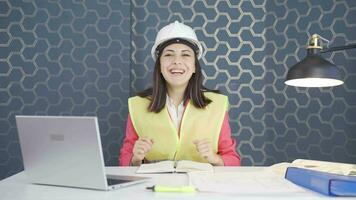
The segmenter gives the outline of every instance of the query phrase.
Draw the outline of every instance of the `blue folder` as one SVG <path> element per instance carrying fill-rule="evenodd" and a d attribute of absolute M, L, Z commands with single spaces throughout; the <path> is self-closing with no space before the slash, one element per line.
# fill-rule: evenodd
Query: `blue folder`
<path fill-rule="evenodd" d="M 313 170 L 301 168 L 293 167 L 288 167 L 285 176 L 286 179 L 296 184 L 325 195 L 332 196 L 356 196 L 356 176 L 350 176 L 340 175 L 324 172 Z"/>

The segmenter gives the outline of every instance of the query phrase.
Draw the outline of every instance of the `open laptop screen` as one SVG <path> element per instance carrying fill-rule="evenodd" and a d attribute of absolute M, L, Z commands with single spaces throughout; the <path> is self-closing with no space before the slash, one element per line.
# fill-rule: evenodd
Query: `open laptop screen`
<path fill-rule="evenodd" d="M 109 190 L 108 183 L 119 183 L 127 185 L 128 182 L 133 182 L 138 180 L 124 179 L 116 181 L 112 180 L 108 181 L 106 176 L 100 137 L 98 122 L 96 117 L 80 117 L 58 116 L 16 116 L 16 120 L 25 170 L 28 180 L 33 183 L 62 186 L 73 187 L 87 188 L 103 190 Z M 109 179 L 118 179 L 113 177 Z"/>

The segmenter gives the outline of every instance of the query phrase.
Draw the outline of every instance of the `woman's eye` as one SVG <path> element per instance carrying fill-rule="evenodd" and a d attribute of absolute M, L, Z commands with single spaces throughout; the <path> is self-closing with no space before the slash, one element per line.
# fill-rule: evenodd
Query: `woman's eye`
<path fill-rule="evenodd" d="M 188 57 L 192 56 L 189 54 L 183 54 L 183 56 Z"/>
<path fill-rule="evenodd" d="M 167 57 L 172 56 L 172 54 L 166 54 L 163 56 Z"/>

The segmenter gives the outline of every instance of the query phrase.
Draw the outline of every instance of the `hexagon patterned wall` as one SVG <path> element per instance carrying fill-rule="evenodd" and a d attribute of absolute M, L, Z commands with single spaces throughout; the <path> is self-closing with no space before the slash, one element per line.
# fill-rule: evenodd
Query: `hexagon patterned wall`
<path fill-rule="evenodd" d="M 106 165 L 117 165 L 118 152 L 124 135 L 127 112 L 127 98 L 140 90 L 149 87 L 154 63 L 149 53 L 158 30 L 165 25 L 176 20 L 186 23 L 194 28 L 205 49 L 201 63 L 205 77 L 204 85 L 219 90 L 230 97 L 230 123 L 233 135 L 238 141 L 237 149 L 241 155 L 243 165 L 268 165 L 297 158 L 305 158 L 356 163 L 356 86 L 356 50 L 342 51 L 324 54 L 325 58 L 338 65 L 344 74 L 346 84 L 334 88 L 310 89 L 289 87 L 283 84 L 287 69 L 305 56 L 305 47 L 309 36 L 315 32 L 332 41 L 330 46 L 338 46 L 356 42 L 356 2 L 352 0 L 301 0 L 297 1 L 277 0 L 247 0 L 225 1 L 206 0 L 188 1 L 95 0 L 81 1 L 76 0 L 56 1 L 0 0 L 0 179 L 22 170 L 22 161 L 14 117 L 16 114 L 98 116 Z"/>
<path fill-rule="evenodd" d="M 130 2 L 126 0 L 100 1 L 28 1 L 13 0 L 9 1 L 0 1 L 0 179 L 17 172 L 23 169 L 21 156 L 14 116 L 18 114 L 33 115 L 55 115 L 98 116 L 105 159 L 107 165 L 117 165 L 117 156 L 122 139 L 127 115 L 127 99 L 129 95 L 130 85 Z"/>

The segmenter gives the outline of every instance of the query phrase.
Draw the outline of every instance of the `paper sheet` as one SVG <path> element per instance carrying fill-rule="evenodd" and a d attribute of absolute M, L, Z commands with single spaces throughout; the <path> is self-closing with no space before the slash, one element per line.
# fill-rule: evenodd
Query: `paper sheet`
<path fill-rule="evenodd" d="M 213 173 L 199 172 L 195 172 L 189 173 L 190 184 L 194 185 L 200 192 L 212 192 L 228 194 L 268 194 L 275 193 L 277 194 L 282 193 L 301 192 L 305 192 L 305 189 L 295 185 L 282 177 L 278 176 L 273 173 L 269 173 L 265 170 L 260 171 L 252 172 L 219 172 Z"/>

